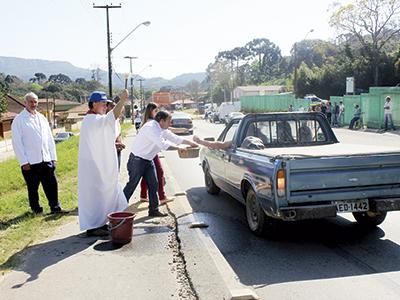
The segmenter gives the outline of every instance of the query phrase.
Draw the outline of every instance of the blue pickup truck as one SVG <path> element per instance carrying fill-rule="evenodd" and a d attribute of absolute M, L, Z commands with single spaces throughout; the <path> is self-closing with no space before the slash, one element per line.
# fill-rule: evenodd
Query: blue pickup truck
<path fill-rule="evenodd" d="M 205 147 L 201 148 L 200 156 L 207 191 L 211 194 L 218 194 L 221 189 L 245 205 L 247 222 L 251 231 L 258 235 L 273 234 L 280 222 L 331 217 L 335 217 L 340 213 L 352 213 L 358 223 L 366 227 L 375 227 L 384 221 L 387 211 L 400 210 L 400 149 L 390 149 L 376 145 L 371 146 L 340 143 L 323 115 L 319 113 L 266 113 L 264 114 L 249 114 L 242 118 L 233 119 L 223 131 L 218 140 L 223 142 L 232 140 L 231 147 L 224 149 L 212 149 Z"/>

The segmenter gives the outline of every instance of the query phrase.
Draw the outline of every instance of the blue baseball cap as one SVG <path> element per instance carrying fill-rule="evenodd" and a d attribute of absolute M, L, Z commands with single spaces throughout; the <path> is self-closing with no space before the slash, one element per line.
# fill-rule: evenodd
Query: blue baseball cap
<path fill-rule="evenodd" d="M 108 99 L 105 92 L 99 91 L 93 91 L 89 97 L 89 102 L 112 102 L 112 100 Z"/>

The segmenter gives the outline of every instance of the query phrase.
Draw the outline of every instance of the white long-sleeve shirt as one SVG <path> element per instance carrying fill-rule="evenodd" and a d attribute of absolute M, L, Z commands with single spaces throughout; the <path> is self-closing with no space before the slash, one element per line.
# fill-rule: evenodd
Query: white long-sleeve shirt
<path fill-rule="evenodd" d="M 162 129 L 157 121 L 151 120 L 146 123 L 139 131 L 138 136 L 134 139 L 131 153 L 132 152 L 135 156 L 137 156 L 147 160 L 151 160 L 162 150 L 166 150 L 173 144 L 177 145 L 182 144 L 183 138 L 178 136 L 167 129 L 166 130 Z"/>
<path fill-rule="evenodd" d="M 36 114 L 32 114 L 25 109 L 15 117 L 12 124 L 12 142 L 15 154 L 21 166 L 28 163 L 31 164 L 35 164 L 43 162 L 55 161 L 57 158 L 54 140 L 47 119 L 37 111 Z"/>

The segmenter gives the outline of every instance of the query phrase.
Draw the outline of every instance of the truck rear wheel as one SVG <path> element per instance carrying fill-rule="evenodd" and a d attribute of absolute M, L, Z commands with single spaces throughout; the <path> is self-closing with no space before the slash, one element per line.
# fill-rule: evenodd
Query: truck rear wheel
<path fill-rule="evenodd" d="M 204 172 L 204 176 L 206 188 L 208 193 L 214 195 L 218 194 L 220 191 L 220 189 L 215 183 L 211 176 L 208 166 L 205 166 Z"/>
<path fill-rule="evenodd" d="M 246 201 L 246 218 L 250 229 L 255 235 L 260 236 L 268 236 L 273 237 L 277 230 L 278 225 L 278 221 L 266 215 L 257 199 L 255 192 L 251 189 L 247 192 Z"/>
<path fill-rule="evenodd" d="M 385 212 L 377 213 L 369 211 L 365 211 L 367 212 L 354 212 L 352 213 L 357 222 L 361 225 L 367 227 L 375 227 L 379 225 L 385 220 L 387 213 Z"/>

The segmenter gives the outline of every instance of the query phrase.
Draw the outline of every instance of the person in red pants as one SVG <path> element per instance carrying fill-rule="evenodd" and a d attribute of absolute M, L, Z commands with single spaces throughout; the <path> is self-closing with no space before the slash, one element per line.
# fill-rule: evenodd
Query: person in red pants
<path fill-rule="evenodd" d="M 155 165 L 157 175 L 158 185 L 158 193 L 160 204 L 161 205 L 172 201 L 176 198 L 172 197 L 167 197 L 164 190 L 164 186 L 165 182 L 164 177 L 164 172 L 158 155 L 156 155 L 153 161 Z M 146 107 L 142 124 L 141 127 L 148 121 L 154 119 L 154 118 L 158 111 L 158 107 L 156 103 L 150 102 Z M 147 186 L 146 182 L 143 177 L 141 181 L 140 201 L 144 202 L 148 202 L 147 190 Z"/>

